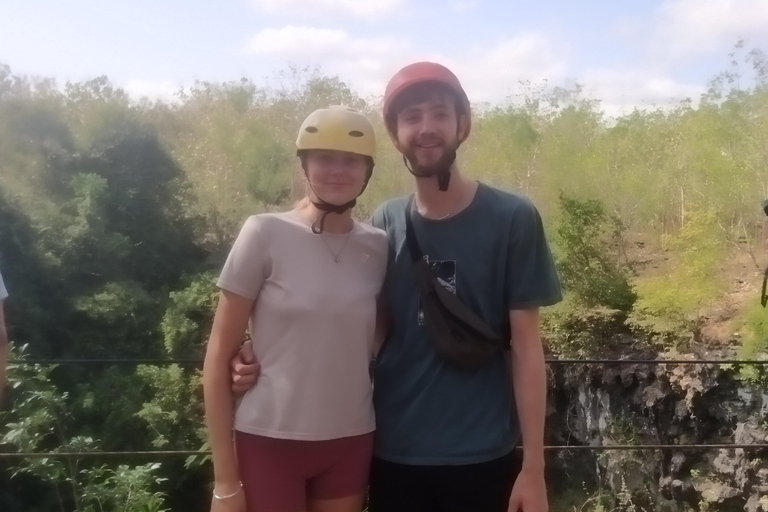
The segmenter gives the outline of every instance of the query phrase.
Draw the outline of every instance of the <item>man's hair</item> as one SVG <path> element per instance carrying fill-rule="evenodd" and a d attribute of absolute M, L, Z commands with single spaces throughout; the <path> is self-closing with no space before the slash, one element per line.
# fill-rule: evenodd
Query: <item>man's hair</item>
<path fill-rule="evenodd" d="M 440 82 L 427 81 L 413 85 L 400 94 L 393 100 L 392 105 L 385 120 L 386 124 L 392 132 L 396 134 L 397 130 L 397 116 L 406 109 L 410 107 L 424 102 L 431 99 L 448 95 L 452 98 L 456 113 L 457 118 L 468 115 L 463 103 L 455 91 L 449 86 Z"/>

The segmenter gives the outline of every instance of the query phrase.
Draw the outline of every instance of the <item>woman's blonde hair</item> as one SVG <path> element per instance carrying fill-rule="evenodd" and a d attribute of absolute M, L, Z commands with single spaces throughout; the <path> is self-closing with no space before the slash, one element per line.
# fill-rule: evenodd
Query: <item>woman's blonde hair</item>
<path fill-rule="evenodd" d="M 297 157 L 292 169 L 291 190 L 291 196 L 295 209 L 303 208 L 307 206 L 311 203 L 306 185 L 306 177 L 300 161 Z"/>
<path fill-rule="evenodd" d="M 302 209 L 308 207 L 311 203 L 310 199 L 306 194 L 303 198 L 299 199 L 294 202 L 294 209 Z"/>

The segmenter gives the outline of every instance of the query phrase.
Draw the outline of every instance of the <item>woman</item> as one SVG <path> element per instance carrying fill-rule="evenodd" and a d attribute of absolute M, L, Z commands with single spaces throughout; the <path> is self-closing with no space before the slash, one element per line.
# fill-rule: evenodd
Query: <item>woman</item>
<path fill-rule="evenodd" d="M 301 126 L 296 144 L 307 183 L 307 196 L 293 211 L 252 216 L 246 221 L 227 260 L 218 283 L 221 293 L 205 360 L 204 373 L 205 408 L 213 456 L 215 483 L 211 512 L 358 512 L 362 509 L 372 451 L 374 422 L 368 366 L 373 350 L 377 298 L 386 272 L 387 242 L 384 232 L 353 220 L 350 210 L 372 176 L 375 139 L 372 125 L 364 115 L 345 107 L 333 106 L 313 112 Z M 233 412 L 229 362 L 237 352 L 247 325 L 252 336 L 254 354 L 261 366 L 259 384 L 247 392 Z"/>

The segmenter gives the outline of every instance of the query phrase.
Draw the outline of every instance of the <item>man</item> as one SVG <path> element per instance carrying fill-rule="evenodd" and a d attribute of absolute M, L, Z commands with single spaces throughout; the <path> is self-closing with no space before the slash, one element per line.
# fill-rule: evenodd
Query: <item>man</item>
<path fill-rule="evenodd" d="M 7 354 L 7 332 L 5 327 L 4 312 L 3 305 L 4 307 L 4 300 L 7 298 L 8 294 L 3 281 L 2 275 L 0 273 L 0 397 L 1 399 L 5 380 Z"/>
<path fill-rule="evenodd" d="M 561 301 L 560 286 L 537 209 L 526 199 L 468 179 L 461 172 L 455 160 L 458 147 L 471 133 L 470 103 L 456 76 L 442 65 L 422 61 L 403 68 L 388 83 L 384 103 L 384 118 L 390 137 L 416 181 L 412 212 L 413 229 L 427 261 L 439 280 L 484 319 L 499 335 L 511 328 L 511 351 L 500 350 L 477 370 L 457 370 L 439 356 L 425 333 L 419 295 L 412 272 L 413 265 L 405 240 L 409 197 L 390 201 L 375 210 L 371 224 L 387 231 L 391 252 L 384 294 L 392 319 L 391 330 L 377 358 L 374 370 L 374 401 L 377 423 L 375 456 L 371 471 L 370 512 L 546 512 L 548 507 L 544 477 L 543 435 L 546 400 L 545 362 L 539 334 L 538 308 Z M 235 360 L 235 385 L 253 383 Z M 522 436 L 522 453 L 513 449 Z"/>

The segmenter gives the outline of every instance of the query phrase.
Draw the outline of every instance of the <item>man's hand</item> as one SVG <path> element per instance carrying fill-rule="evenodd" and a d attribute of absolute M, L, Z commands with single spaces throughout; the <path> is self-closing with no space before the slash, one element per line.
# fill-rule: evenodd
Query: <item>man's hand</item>
<path fill-rule="evenodd" d="M 543 469 L 535 468 L 526 468 L 525 465 L 516 480 L 511 495 L 509 505 L 508 512 L 548 512 L 548 501 L 544 473 Z"/>
<path fill-rule="evenodd" d="M 248 340 L 243 345 L 240 350 L 230 362 L 232 374 L 232 392 L 235 397 L 239 398 L 253 386 L 257 382 L 260 372 L 260 365 L 255 359 L 252 347 L 252 341 Z"/>

